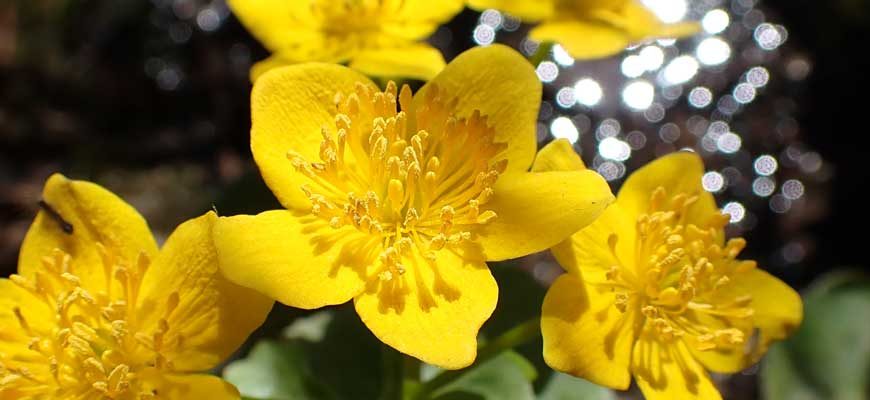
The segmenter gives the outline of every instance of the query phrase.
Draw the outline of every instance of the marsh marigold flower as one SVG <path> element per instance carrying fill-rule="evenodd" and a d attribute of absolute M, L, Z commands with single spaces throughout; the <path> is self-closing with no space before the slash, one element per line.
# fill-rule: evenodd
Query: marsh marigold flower
<path fill-rule="evenodd" d="M 286 209 L 256 215 L 221 218 L 215 228 L 215 239 L 225 276 L 239 284 L 256 289 L 287 305 L 310 309 L 353 300 L 359 317 L 380 340 L 404 353 L 445 368 L 462 368 L 475 360 L 477 331 L 496 306 L 498 288 L 485 262 L 519 257 L 551 247 L 594 219 L 613 198 L 604 179 L 590 171 L 528 172 L 536 151 L 535 128 L 542 87 L 528 61 L 508 47 L 498 45 L 465 51 L 414 96 L 409 88 L 388 84 L 383 92 L 357 72 L 339 65 L 307 64 L 276 69 L 256 81 L 252 95 L 251 149 L 265 181 Z"/>
<path fill-rule="evenodd" d="M 723 229 L 730 219 L 717 209 L 712 195 L 701 188 L 701 177 L 704 171 L 700 157 L 693 153 L 681 152 L 663 157 L 638 170 L 627 179 L 613 204 L 593 223 L 551 250 L 567 272 L 556 280 L 545 297 L 542 318 L 545 360 L 553 368 L 612 388 L 627 389 L 632 375 L 647 399 L 717 399 L 721 397 L 705 370 L 731 374 L 756 362 L 772 341 L 785 338 L 802 320 L 802 305 L 798 294 L 782 282 L 757 267 L 755 262 L 736 258 L 746 243 L 740 238 L 726 240 Z M 556 145 L 548 154 L 550 168 L 582 168 L 582 163 L 570 148 Z"/>
<path fill-rule="evenodd" d="M 661 38 L 678 38 L 691 35 L 699 30 L 696 23 L 682 23 L 668 24 L 664 23 L 638 0 L 468 0 L 469 6 L 479 10 L 491 8 L 500 10 L 516 16 L 525 22 L 541 22 L 529 32 L 531 38 L 540 42 L 554 42 L 559 44 L 573 57 L 579 59 L 589 59 L 606 57 L 620 52 L 628 46 L 652 39 Z"/>
<path fill-rule="evenodd" d="M 143 218 L 130 206 L 98 185 L 54 175 L 47 181 L 43 193 L 43 210 L 39 212 L 21 246 L 18 273 L 0 281 L 0 399 L 101 399 L 124 400 L 153 399 L 239 399 L 238 390 L 219 378 L 200 373 L 214 367 L 232 353 L 263 320 L 272 304 L 270 299 L 221 278 L 211 237 L 212 226 L 217 218 L 212 212 L 180 225 L 160 250 Z"/>
<path fill-rule="evenodd" d="M 274 67 L 303 62 L 348 63 L 350 67 L 370 76 L 389 77 L 402 77 L 427 80 L 436 75 L 446 64 L 439 50 L 422 41 L 432 34 L 439 25 L 447 22 L 463 8 L 463 0 L 229 0 L 229 4 L 234 13 L 241 21 L 273 55 L 252 68 L 251 75 L 253 79 Z"/>

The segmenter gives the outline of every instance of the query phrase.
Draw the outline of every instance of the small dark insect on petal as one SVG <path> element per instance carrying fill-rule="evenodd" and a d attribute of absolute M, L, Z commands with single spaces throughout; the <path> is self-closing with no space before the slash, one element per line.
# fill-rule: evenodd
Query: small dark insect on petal
<path fill-rule="evenodd" d="M 74 230 L 73 225 L 68 222 L 53 208 L 49 204 L 43 200 L 40 200 L 38 203 L 40 207 L 44 211 L 53 219 L 58 223 L 62 231 L 67 234 L 72 234 Z"/>

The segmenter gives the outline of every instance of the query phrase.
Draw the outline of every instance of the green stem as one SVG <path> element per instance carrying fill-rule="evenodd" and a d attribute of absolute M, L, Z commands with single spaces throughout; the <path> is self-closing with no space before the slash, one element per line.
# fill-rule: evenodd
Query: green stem
<path fill-rule="evenodd" d="M 547 41 L 540 43 L 535 53 L 531 56 L 529 58 L 530 63 L 535 67 L 536 67 L 543 61 L 547 58 L 551 51 L 555 43 Z"/>
<path fill-rule="evenodd" d="M 485 344 L 479 348 L 478 354 L 474 364 L 468 368 L 460 370 L 447 370 L 443 371 L 430 380 L 424 383 L 416 394 L 415 400 L 423 400 L 440 388 L 445 386 L 457 380 L 467 371 L 474 367 L 484 363 L 505 351 L 516 347 L 540 336 L 540 317 L 537 316 L 517 326 L 516 326 L 503 334 L 492 341 Z"/>
<path fill-rule="evenodd" d="M 382 344 L 381 359 L 383 367 L 382 372 L 382 388 L 380 400 L 403 400 L 403 359 L 401 354 L 387 345 Z"/>

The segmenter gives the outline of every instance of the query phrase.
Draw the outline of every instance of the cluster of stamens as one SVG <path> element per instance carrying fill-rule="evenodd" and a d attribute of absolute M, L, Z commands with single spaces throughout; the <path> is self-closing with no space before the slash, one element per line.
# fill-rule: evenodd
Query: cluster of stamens
<path fill-rule="evenodd" d="M 660 187 L 651 195 L 649 211 L 637 218 L 636 267 L 625 266 L 621 261 L 606 272 L 607 284 L 614 290 L 616 307 L 623 313 L 636 306 L 646 319 L 645 328 L 664 341 L 683 339 L 699 350 L 711 350 L 719 348 L 736 348 L 746 342 L 752 314 L 751 297 L 747 295 L 723 296 L 720 292 L 728 286 L 733 276 L 755 268 L 755 262 L 735 259 L 746 244 L 742 238 L 731 239 L 722 247 L 718 243 L 728 219 L 727 215 L 716 214 L 702 227 L 686 221 L 687 211 L 698 199 L 695 195 L 679 194 L 669 197 L 664 188 Z M 612 235 L 609 239 L 611 250 L 617 260 L 615 247 L 619 237 Z"/>
<path fill-rule="evenodd" d="M 352 93 L 340 93 L 335 96 L 336 112 L 333 126 L 323 126 L 319 162 L 311 162 L 295 152 L 287 153 L 292 165 L 311 180 L 301 188 L 312 203 L 311 212 L 336 229 L 350 226 L 363 233 L 376 236 L 383 245 L 380 260 L 385 267 L 380 273 L 381 279 L 387 280 L 406 271 L 401 259 L 417 249 L 426 259 L 434 259 L 435 253 L 447 246 L 470 240 L 475 228 L 496 218 L 496 213 L 484 208 L 493 194 L 493 186 L 507 165 L 507 160 L 497 158 L 506 145 L 494 142 L 495 133 L 487 124 L 486 117 L 476 112 L 467 118 L 458 118 L 452 113 L 457 101 L 445 100 L 434 85 L 411 113 L 412 94 L 407 84 L 399 91 L 392 81 L 382 93 L 359 82 Z"/>
<path fill-rule="evenodd" d="M 46 320 L 31 316 L 43 310 L 23 310 L 16 306 L 13 311 L 18 321 L 20 333 L 0 340 L 18 343 L 22 350 L 12 354 L 0 354 L 0 388 L 28 398 L 142 399 L 154 397 L 155 393 L 136 385 L 137 372 L 144 368 L 172 369 L 171 361 L 162 354 L 180 346 L 182 337 L 170 329 L 167 319 L 179 303 L 178 293 L 173 293 L 167 298 L 163 316 L 155 328 L 144 331 L 138 326 L 135 313 L 142 279 L 151 262 L 143 252 L 134 263 L 127 263 L 98 242 L 97 247 L 102 258 L 105 285 L 95 288 L 78 275 L 70 255 L 58 249 L 42 260 L 43 267 L 31 277 L 13 275 L 9 278 L 18 286 L 29 292 L 50 318 Z"/>

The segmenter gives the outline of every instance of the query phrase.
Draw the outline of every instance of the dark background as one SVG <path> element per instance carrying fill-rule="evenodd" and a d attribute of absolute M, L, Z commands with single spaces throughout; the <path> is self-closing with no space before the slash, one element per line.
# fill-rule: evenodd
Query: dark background
<path fill-rule="evenodd" d="M 867 253 L 868 201 L 867 186 L 870 182 L 870 169 L 867 165 L 867 156 L 870 144 L 870 138 L 867 134 L 870 87 L 867 72 L 870 68 L 870 58 L 865 55 L 870 37 L 870 2 L 862 0 L 838 0 L 821 2 L 805 0 L 773 0 L 765 2 L 781 14 L 784 23 L 789 26 L 791 34 L 811 53 L 814 60 L 814 70 L 808 81 L 808 96 L 804 99 L 806 113 L 799 118 L 804 126 L 804 139 L 836 166 L 836 175 L 831 188 L 831 204 L 829 217 L 811 227 L 818 239 L 819 246 L 815 263 L 821 270 L 838 266 L 867 266 Z"/>

